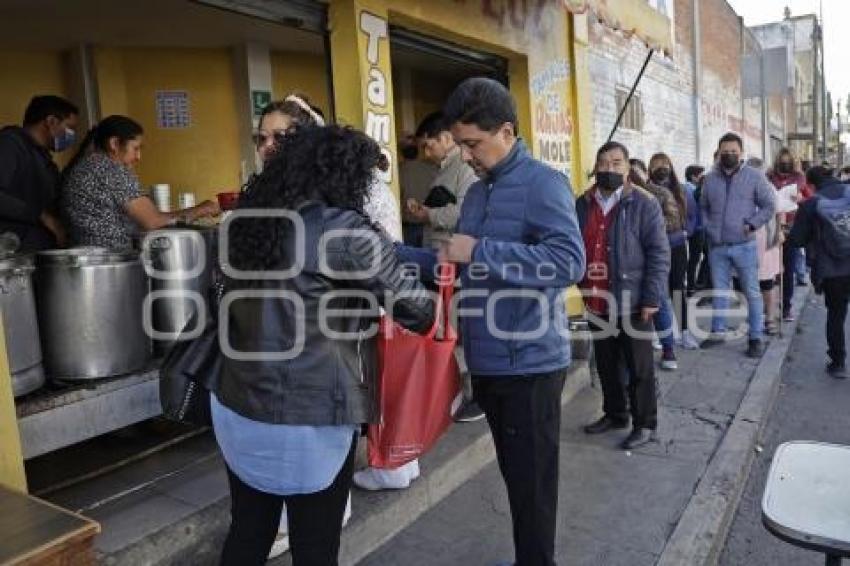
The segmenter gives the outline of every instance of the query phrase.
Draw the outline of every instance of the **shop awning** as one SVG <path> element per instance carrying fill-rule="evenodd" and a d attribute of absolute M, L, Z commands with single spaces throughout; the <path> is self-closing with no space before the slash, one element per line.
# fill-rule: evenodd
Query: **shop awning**
<path fill-rule="evenodd" d="M 649 47 L 670 56 L 673 50 L 673 22 L 666 16 L 655 9 L 645 0 L 561 0 L 568 11 L 578 14 L 582 14 L 589 11 L 604 24 L 629 36 L 633 35 L 639 38 Z"/>

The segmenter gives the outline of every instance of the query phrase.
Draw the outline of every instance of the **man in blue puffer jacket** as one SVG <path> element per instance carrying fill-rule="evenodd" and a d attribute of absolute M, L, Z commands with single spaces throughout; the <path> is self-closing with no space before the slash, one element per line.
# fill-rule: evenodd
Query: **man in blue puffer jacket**
<path fill-rule="evenodd" d="M 560 411 L 560 398 L 570 360 L 569 340 L 564 299 L 564 289 L 582 279 L 585 267 L 584 246 L 578 227 L 573 196 L 567 177 L 533 158 L 524 143 L 516 137 L 517 124 L 515 103 L 506 88 L 491 79 L 475 78 L 462 82 L 448 100 L 443 111 L 465 159 L 481 178 L 467 190 L 456 231 L 441 252 L 442 259 L 464 265 L 459 315 L 466 361 L 473 379 L 474 398 L 485 413 L 493 436 L 500 468 L 506 484 L 512 516 L 516 561 L 520 565 L 553 566 L 557 508 Z"/>

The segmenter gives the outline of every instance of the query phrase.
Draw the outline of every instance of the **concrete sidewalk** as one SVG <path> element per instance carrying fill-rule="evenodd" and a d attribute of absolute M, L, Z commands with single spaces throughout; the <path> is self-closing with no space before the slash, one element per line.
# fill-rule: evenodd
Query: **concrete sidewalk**
<path fill-rule="evenodd" d="M 794 333 L 794 325 L 786 325 L 785 339 L 774 338 L 763 360 L 745 358 L 745 338 L 706 350 L 679 353 L 679 371 L 659 371 L 660 397 L 660 442 L 629 453 L 616 447 L 626 433 L 620 432 L 588 437 L 580 428 L 600 414 L 601 396 L 598 386 L 585 389 L 565 408 L 563 416 L 557 553 L 559 565 L 690 565 L 715 563 L 747 475 L 761 425 L 772 405 L 780 368 Z M 362 566 L 486 565 L 513 558 L 508 502 L 496 464 L 490 464 L 478 475 L 361 563 Z M 801 302 L 805 293 L 800 290 L 796 301 Z"/>

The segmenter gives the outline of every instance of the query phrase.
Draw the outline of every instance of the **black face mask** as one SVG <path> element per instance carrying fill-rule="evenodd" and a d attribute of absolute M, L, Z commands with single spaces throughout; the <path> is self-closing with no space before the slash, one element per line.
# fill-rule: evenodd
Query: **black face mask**
<path fill-rule="evenodd" d="M 613 172 L 597 172 L 595 176 L 596 180 L 596 185 L 600 188 L 606 190 L 616 190 L 624 184 L 624 176 L 621 174 Z"/>
<path fill-rule="evenodd" d="M 671 175 L 671 170 L 665 167 L 661 167 L 654 170 L 651 176 L 652 180 L 656 183 L 666 183 L 669 179 Z"/>
<path fill-rule="evenodd" d="M 738 165 L 740 161 L 739 157 L 735 154 L 729 153 L 722 153 L 720 157 L 720 162 L 723 168 L 729 170 L 735 169 Z"/>
<path fill-rule="evenodd" d="M 780 163 L 778 168 L 780 172 L 785 173 L 789 173 L 793 172 L 793 164 L 789 163 Z"/>

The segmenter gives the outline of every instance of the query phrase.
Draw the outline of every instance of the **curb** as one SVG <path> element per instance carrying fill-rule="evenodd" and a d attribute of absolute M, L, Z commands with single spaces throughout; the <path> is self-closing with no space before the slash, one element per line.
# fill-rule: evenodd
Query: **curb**
<path fill-rule="evenodd" d="M 713 566 L 717 564 L 754 461 L 756 446 L 761 437 L 776 400 L 782 378 L 781 372 L 790 346 L 796 334 L 802 310 L 806 307 L 811 291 L 809 287 L 804 294 L 797 296 L 792 308 L 796 321 L 783 324 L 783 337 L 771 341 L 757 367 L 738 410 L 691 497 L 655 566 Z"/>

